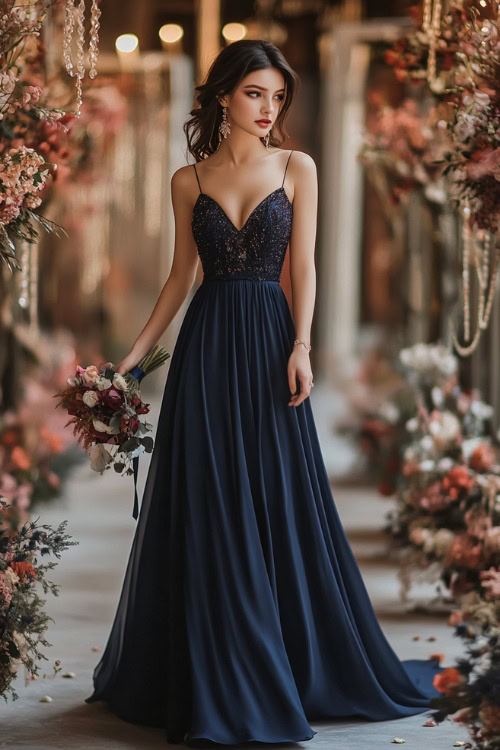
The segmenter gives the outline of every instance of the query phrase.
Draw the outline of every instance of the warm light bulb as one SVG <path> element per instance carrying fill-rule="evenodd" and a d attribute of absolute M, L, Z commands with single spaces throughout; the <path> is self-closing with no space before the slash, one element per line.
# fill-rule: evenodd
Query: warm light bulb
<path fill-rule="evenodd" d="M 183 27 L 178 24 L 173 23 L 169 23 L 162 26 L 159 31 L 159 36 L 162 42 L 166 43 L 171 44 L 178 42 L 183 36 L 184 32 Z"/>
<path fill-rule="evenodd" d="M 244 24 L 236 22 L 232 22 L 224 25 L 222 29 L 222 34 L 225 39 L 230 42 L 233 42 L 244 38 L 247 32 L 247 28 Z"/>
<path fill-rule="evenodd" d="M 138 49 L 139 42 L 138 37 L 134 34 L 123 34 L 116 38 L 115 44 L 116 50 L 121 53 L 132 53 Z"/>

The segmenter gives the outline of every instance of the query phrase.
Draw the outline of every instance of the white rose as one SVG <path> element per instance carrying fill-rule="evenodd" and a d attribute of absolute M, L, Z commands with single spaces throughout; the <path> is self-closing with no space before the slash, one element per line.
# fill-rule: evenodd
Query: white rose
<path fill-rule="evenodd" d="M 437 467 L 440 471 L 447 472 L 453 467 L 454 463 L 452 459 L 448 457 L 444 457 L 438 461 Z"/>
<path fill-rule="evenodd" d="M 95 406 L 100 401 L 99 396 L 97 392 L 92 390 L 87 390 L 83 395 L 82 400 L 87 406 L 91 408 Z"/>
<path fill-rule="evenodd" d="M 79 384 L 79 379 L 75 377 L 68 377 L 66 382 L 67 382 L 68 385 L 75 386 Z"/>
<path fill-rule="evenodd" d="M 102 376 L 103 377 L 100 376 L 96 382 L 96 383 L 98 390 L 105 390 L 111 387 L 112 383 L 110 382 L 112 381 L 107 378 Z"/>
<path fill-rule="evenodd" d="M 111 428 L 100 420 L 96 419 L 92 419 L 92 423 L 96 431 L 101 432 L 108 434 L 112 434 L 112 432 Z"/>
<path fill-rule="evenodd" d="M 409 432 L 413 432 L 417 430 L 419 425 L 418 419 L 414 418 L 410 418 L 406 423 L 406 428 Z"/>
<path fill-rule="evenodd" d="M 123 391 L 127 391 L 128 390 L 128 386 L 126 381 L 124 377 L 120 374 L 116 372 L 113 378 L 113 385 L 114 387 Z"/>
<path fill-rule="evenodd" d="M 420 470 L 424 472 L 428 471 L 432 471 L 435 467 L 435 461 L 431 459 L 427 459 L 423 461 L 419 464 L 419 466 Z"/>

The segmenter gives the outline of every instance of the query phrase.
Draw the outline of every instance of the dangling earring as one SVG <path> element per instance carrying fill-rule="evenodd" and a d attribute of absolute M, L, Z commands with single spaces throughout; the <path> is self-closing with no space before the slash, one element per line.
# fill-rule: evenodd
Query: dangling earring
<path fill-rule="evenodd" d="M 231 127 L 229 122 L 228 122 L 226 113 L 227 111 L 227 107 L 223 105 L 222 110 L 222 120 L 219 126 L 219 145 L 222 138 L 227 138 L 231 131 Z"/>
<path fill-rule="evenodd" d="M 270 134 L 271 131 L 269 131 L 263 139 L 265 146 L 267 149 L 269 148 Z"/>

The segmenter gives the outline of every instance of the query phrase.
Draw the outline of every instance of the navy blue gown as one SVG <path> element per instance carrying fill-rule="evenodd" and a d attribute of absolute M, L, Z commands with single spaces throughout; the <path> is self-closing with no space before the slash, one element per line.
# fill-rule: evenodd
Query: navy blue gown
<path fill-rule="evenodd" d="M 440 668 L 433 660 L 399 660 L 381 630 L 336 509 L 322 456 L 309 398 L 297 407 L 290 406 L 287 365 L 296 331 L 279 279 L 292 226 L 292 207 L 284 187 L 286 167 L 282 185 L 266 196 L 255 208 L 242 228 L 237 229 L 214 198 L 200 191 L 193 211 L 192 228 L 205 274 L 186 311 L 171 360 L 160 411 L 154 447 L 123 587 L 108 643 L 94 672 L 94 692 L 85 702 L 104 700 L 121 719 L 165 728 L 168 743 L 187 743 L 200 737 L 225 745 L 257 740 L 268 743 L 311 740 L 316 733 L 308 722 L 351 715 L 373 720 L 395 719 L 427 711 L 430 696 L 438 695 L 431 681 Z"/>

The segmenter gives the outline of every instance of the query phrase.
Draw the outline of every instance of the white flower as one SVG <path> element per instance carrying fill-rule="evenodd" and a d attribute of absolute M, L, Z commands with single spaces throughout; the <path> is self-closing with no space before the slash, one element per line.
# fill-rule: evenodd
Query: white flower
<path fill-rule="evenodd" d="M 489 405 L 479 400 L 475 400 L 471 402 L 470 411 L 477 417 L 482 420 L 485 420 L 491 418 L 493 414 L 493 408 Z"/>
<path fill-rule="evenodd" d="M 99 371 L 97 367 L 93 365 L 89 365 L 82 374 L 82 377 L 85 383 L 91 385 L 96 383 L 100 377 Z"/>
<path fill-rule="evenodd" d="M 394 424 L 398 421 L 400 415 L 399 411 L 395 405 L 388 401 L 380 405 L 378 412 L 380 416 L 388 421 L 389 423 Z"/>
<path fill-rule="evenodd" d="M 455 133 L 459 141 L 464 142 L 470 138 L 474 133 L 475 118 L 471 115 L 466 113 L 459 113 L 457 117 L 457 122 L 454 127 Z"/>
<path fill-rule="evenodd" d="M 425 435 L 420 441 L 421 448 L 425 451 L 427 451 L 432 449 L 434 444 L 432 439 L 430 435 Z"/>
<path fill-rule="evenodd" d="M 435 461 L 431 459 L 427 459 L 423 461 L 422 461 L 419 466 L 420 470 L 424 472 L 431 471 L 435 468 Z"/>
<path fill-rule="evenodd" d="M 479 108 L 483 108 L 487 107 L 490 103 L 490 98 L 488 94 L 486 93 L 476 91 L 474 94 L 474 99 Z"/>
<path fill-rule="evenodd" d="M 453 467 L 454 463 L 452 459 L 448 457 L 442 457 L 438 462 L 437 467 L 440 471 L 447 472 Z"/>
<path fill-rule="evenodd" d="M 75 386 L 79 384 L 79 379 L 75 377 L 68 377 L 66 382 L 67 382 L 68 385 Z"/>
<path fill-rule="evenodd" d="M 111 428 L 99 419 L 93 419 L 92 422 L 95 430 L 99 432 L 102 432 L 108 434 L 113 434 Z"/>
<path fill-rule="evenodd" d="M 95 406 L 100 401 L 99 396 L 97 392 L 92 390 L 87 390 L 83 395 L 82 400 L 87 406 L 91 408 Z"/>
<path fill-rule="evenodd" d="M 485 442 L 485 439 L 481 437 L 476 437 L 465 439 L 462 443 L 462 454 L 465 461 L 468 461 L 474 451 L 481 443 Z"/>
<path fill-rule="evenodd" d="M 113 378 L 113 385 L 114 387 L 123 391 L 127 391 L 128 390 L 128 386 L 126 381 L 124 377 L 120 374 L 116 372 Z"/>
<path fill-rule="evenodd" d="M 434 436 L 445 442 L 452 442 L 460 433 L 460 423 L 457 417 L 452 412 L 444 411 L 439 416 L 439 418 L 431 420 L 429 427 L 429 432 Z"/>
<path fill-rule="evenodd" d="M 439 407 L 443 404 L 444 397 L 442 389 L 437 386 L 436 386 L 432 388 L 431 393 L 432 399 L 435 406 Z"/>
<path fill-rule="evenodd" d="M 414 418 L 410 418 L 406 423 L 406 428 L 409 432 L 413 432 L 417 430 L 419 426 L 419 424 L 418 419 Z"/>
<path fill-rule="evenodd" d="M 110 379 L 100 376 L 96 382 L 96 383 L 98 390 L 105 390 L 111 387 L 112 384 Z"/>

